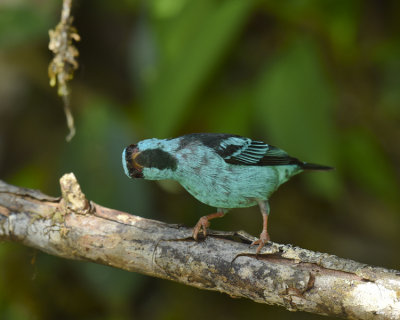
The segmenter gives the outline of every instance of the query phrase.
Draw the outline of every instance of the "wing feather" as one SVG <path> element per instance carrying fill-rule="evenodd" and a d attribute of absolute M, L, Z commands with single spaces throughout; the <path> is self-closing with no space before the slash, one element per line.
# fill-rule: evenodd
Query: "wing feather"
<path fill-rule="evenodd" d="M 231 137 L 221 142 L 219 152 L 226 162 L 230 164 L 241 165 L 265 166 L 286 165 L 302 165 L 302 163 L 297 159 L 290 156 L 284 151 L 276 147 L 267 144 L 261 141 L 252 141 L 251 139 L 242 137 Z M 227 151 L 232 150 L 232 153 Z"/>
<path fill-rule="evenodd" d="M 304 163 L 290 156 L 284 151 L 276 147 L 267 144 L 261 141 L 254 141 L 249 138 L 236 135 L 226 134 L 202 133 L 196 133 L 182 136 L 180 148 L 182 148 L 194 141 L 202 143 L 205 146 L 211 148 L 229 164 L 240 165 L 263 166 L 292 165 L 304 166 Z"/>

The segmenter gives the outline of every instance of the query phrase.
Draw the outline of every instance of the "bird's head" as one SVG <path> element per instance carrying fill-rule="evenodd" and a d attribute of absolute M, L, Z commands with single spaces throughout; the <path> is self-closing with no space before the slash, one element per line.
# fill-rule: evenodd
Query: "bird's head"
<path fill-rule="evenodd" d="M 171 179 L 177 167 L 177 161 L 169 149 L 164 140 L 152 139 L 144 140 L 136 144 L 132 144 L 125 148 L 122 154 L 122 163 L 126 175 L 131 178 L 142 178 L 152 180 Z"/>

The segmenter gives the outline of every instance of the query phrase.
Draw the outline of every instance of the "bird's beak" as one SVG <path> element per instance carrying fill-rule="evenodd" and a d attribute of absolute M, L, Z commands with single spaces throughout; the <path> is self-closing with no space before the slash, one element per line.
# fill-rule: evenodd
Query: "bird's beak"
<path fill-rule="evenodd" d="M 142 166 L 135 161 L 137 160 L 135 160 L 141 152 L 135 151 L 134 151 L 131 156 L 132 164 L 135 169 L 139 170 L 143 168 L 143 166 Z"/>

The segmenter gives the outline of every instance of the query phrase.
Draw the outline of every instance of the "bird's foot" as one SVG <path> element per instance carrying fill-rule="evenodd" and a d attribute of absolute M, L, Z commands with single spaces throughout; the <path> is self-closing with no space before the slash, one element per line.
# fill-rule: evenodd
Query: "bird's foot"
<path fill-rule="evenodd" d="M 257 245 L 258 243 L 257 251 L 256 249 L 256 254 L 259 254 L 264 245 L 270 241 L 270 237 L 267 231 L 265 230 L 263 230 L 261 234 L 259 239 L 252 242 L 251 245 Z"/>
<path fill-rule="evenodd" d="M 205 238 L 207 234 L 207 228 L 209 227 L 210 223 L 207 216 L 204 216 L 200 218 L 193 229 L 193 233 L 192 234 L 193 237 L 197 242 L 198 238 L 198 233 L 202 230 L 203 230 L 203 234 Z"/>

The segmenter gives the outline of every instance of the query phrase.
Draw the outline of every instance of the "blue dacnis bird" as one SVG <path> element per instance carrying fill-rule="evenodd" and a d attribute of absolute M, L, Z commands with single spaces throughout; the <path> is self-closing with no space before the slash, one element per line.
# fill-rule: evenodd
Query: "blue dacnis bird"
<path fill-rule="evenodd" d="M 200 218 L 193 230 L 193 237 L 196 241 L 201 230 L 205 236 L 210 220 L 222 216 L 231 208 L 249 207 L 258 204 L 263 217 L 263 228 L 259 239 L 253 242 L 253 246 L 258 243 L 257 254 L 270 239 L 267 229 L 268 216 L 270 211 L 268 200 L 274 191 L 291 177 L 305 170 L 328 170 L 333 168 L 315 164 L 307 163 L 290 156 L 283 150 L 260 141 L 254 141 L 248 138 L 230 134 L 194 133 L 171 139 L 147 139 L 131 145 L 125 148 L 122 155 L 122 161 L 125 173 L 132 178 L 142 178 L 150 180 L 159 180 L 170 179 L 178 181 L 187 191 L 200 201 L 210 206 L 217 208 L 217 212 Z"/>

